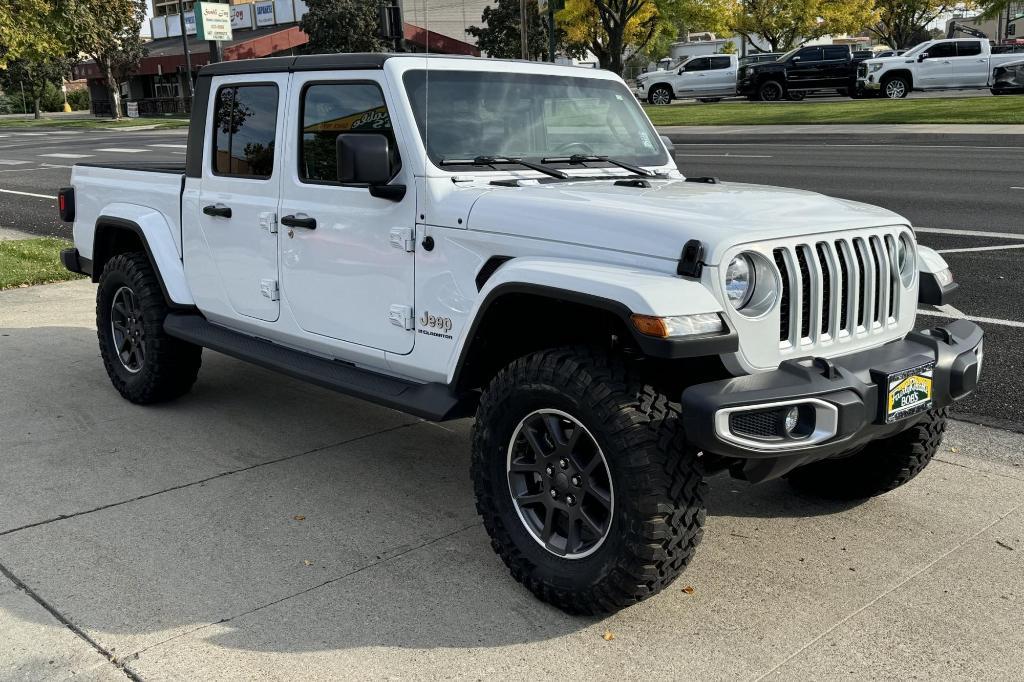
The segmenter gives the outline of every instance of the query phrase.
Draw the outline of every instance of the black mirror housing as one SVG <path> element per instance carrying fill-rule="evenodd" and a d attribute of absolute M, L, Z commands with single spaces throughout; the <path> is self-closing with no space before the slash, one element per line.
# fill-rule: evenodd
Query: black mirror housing
<path fill-rule="evenodd" d="M 928 53 L 923 53 L 919 55 L 918 60 L 919 63 L 924 61 L 924 60 L 928 58 Z"/>
<path fill-rule="evenodd" d="M 363 184 L 371 186 L 387 184 L 391 177 L 389 141 L 385 135 L 368 133 L 344 133 L 337 136 L 336 145 L 338 179 L 340 183 Z"/>

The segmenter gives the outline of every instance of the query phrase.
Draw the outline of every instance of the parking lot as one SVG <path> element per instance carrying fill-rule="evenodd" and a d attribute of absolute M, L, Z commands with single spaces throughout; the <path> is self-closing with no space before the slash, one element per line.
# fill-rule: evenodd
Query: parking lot
<path fill-rule="evenodd" d="M 886 206 L 913 219 L 922 242 L 945 253 L 964 289 L 952 308 L 923 310 L 922 327 L 959 315 L 979 320 L 988 335 L 985 374 L 980 392 L 961 403 L 938 459 L 911 485 L 863 503 L 834 503 L 796 494 L 784 480 L 752 487 L 722 475 L 711 478 L 705 541 L 687 572 L 664 594 L 606 619 L 575 618 L 538 602 L 507 575 L 476 516 L 468 474 L 469 420 L 436 425 L 337 395 L 207 351 L 196 390 L 180 401 L 146 409 L 126 403 L 109 385 L 96 346 L 93 285 L 84 281 L 0 292 L 0 616 L 0 679 L 203 679 L 472 678 L 705 679 L 879 678 L 1012 679 L 1024 668 L 1024 634 L 1019 627 L 1024 547 L 1024 407 L 1020 344 L 1024 326 L 1019 258 L 1024 242 L 1022 136 L 814 134 L 710 129 L 703 132 L 670 130 L 685 174 L 805 188 Z M 182 131 L 3 133 L 0 161 L 0 226 L 25 233 L 71 236 L 56 218 L 53 197 L 75 161 L 174 160 L 185 150 Z"/>

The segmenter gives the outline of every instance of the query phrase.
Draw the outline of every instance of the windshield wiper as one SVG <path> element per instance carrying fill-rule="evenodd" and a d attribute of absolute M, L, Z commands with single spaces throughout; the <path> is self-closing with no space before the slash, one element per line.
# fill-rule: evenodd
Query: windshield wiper
<path fill-rule="evenodd" d="M 558 162 L 576 165 L 588 162 L 605 162 L 626 170 L 638 175 L 646 177 L 652 177 L 658 174 L 654 171 L 649 170 L 639 166 L 605 156 L 592 155 L 575 154 L 567 157 L 549 157 L 541 159 L 543 163 L 554 163 Z"/>
<path fill-rule="evenodd" d="M 475 166 L 488 165 L 492 166 L 497 165 L 520 165 L 558 179 L 569 179 L 571 176 L 566 172 L 546 166 L 541 163 L 534 163 L 518 157 L 486 156 L 477 156 L 472 159 L 442 159 L 439 164 L 443 166 L 450 165 L 470 165 Z"/>

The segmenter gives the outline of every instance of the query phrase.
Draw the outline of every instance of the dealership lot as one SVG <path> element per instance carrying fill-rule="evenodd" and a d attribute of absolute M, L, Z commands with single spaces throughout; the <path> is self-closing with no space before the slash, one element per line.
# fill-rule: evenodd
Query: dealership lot
<path fill-rule="evenodd" d="M 939 457 L 917 480 L 893 493 L 854 506 L 802 497 L 781 481 L 753 487 L 719 475 L 711 480 L 705 544 L 690 568 L 671 590 L 607 619 L 574 618 L 538 602 L 512 580 L 491 551 L 474 511 L 468 475 L 468 420 L 434 426 L 207 352 L 196 390 L 178 402 L 148 409 L 127 403 L 109 386 L 96 350 L 92 285 L 81 281 L 0 292 L 0 471 L 5 487 L 0 518 L 0 679 L 84 677 L 88 679 L 175 679 L 391 677 L 582 677 L 604 679 L 663 677 L 762 679 L 931 676 L 945 679 L 1010 678 L 1024 666 L 1024 634 L 1016 625 L 1024 557 L 1024 435 L 954 422 Z"/>

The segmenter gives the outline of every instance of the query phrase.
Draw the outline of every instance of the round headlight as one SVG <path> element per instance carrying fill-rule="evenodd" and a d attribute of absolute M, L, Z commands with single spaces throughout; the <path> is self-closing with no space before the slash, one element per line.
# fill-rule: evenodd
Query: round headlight
<path fill-rule="evenodd" d="M 897 264 L 901 278 L 905 285 L 909 285 L 913 280 L 914 270 L 916 266 L 916 262 L 914 246 L 908 235 L 902 234 L 897 243 Z"/>
<path fill-rule="evenodd" d="M 725 291 L 727 297 L 736 310 L 742 309 L 750 301 L 754 288 L 754 268 L 749 256 L 742 254 L 732 259 L 727 268 L 725 278 Z"/>

